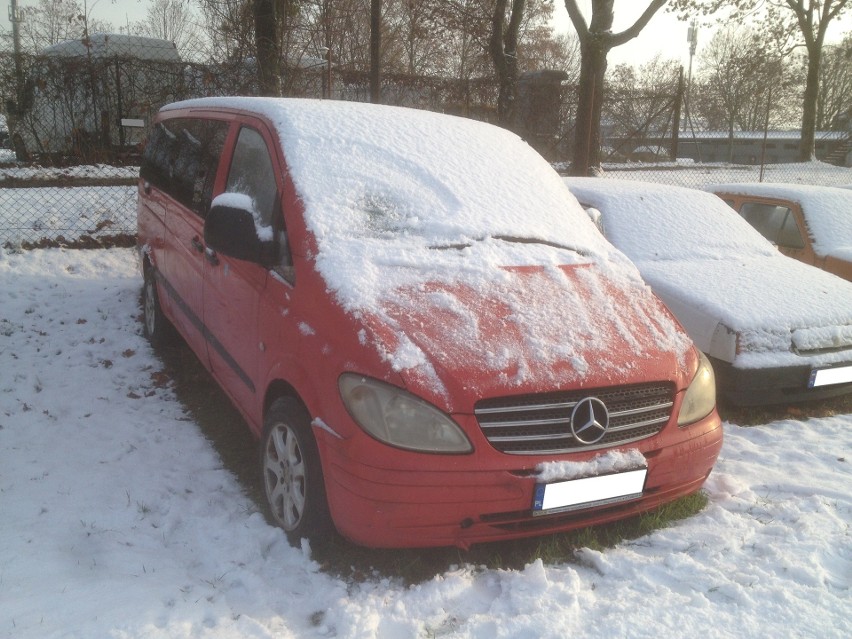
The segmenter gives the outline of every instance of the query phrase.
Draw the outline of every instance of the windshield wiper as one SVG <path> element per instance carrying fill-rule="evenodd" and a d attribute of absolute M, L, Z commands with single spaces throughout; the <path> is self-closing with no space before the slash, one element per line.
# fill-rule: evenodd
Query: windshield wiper
<path fill-rule="evenodd" d="M 573 247 L 546 240 L 534 238 L 500 235 L 493 236 L 494 239 L 510 243 L 531 244 L 538 244 L 554 248 L 566 250 L 585 256 L 589 254 L 586 251 Z"/>

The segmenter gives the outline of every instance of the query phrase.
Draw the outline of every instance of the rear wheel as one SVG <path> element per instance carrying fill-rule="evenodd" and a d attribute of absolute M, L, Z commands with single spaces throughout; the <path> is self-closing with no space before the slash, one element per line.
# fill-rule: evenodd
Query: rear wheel
<path fill-rule="evenodd" d="M 261 441 L 261 457 L 260 461 L 264 490 L 270 513 L 275 523 L 285 530 L 292 544 L 303 538 L 315 539 L 328 533 L 332 526 L 327 504 L 320 463 L 316 442 L 310 429 L 310 418 L 304 408 L 293 398 L 283 397 L 273 402 L 266 417 L 263 437 Z"/>
<path fill-rule="evenodd" d="M 174 328 L 163 313 L 160 305 L 155 276 L 152 268 L 149 266 L 144 269 L 143 300 L 143 331 L 146 338 L 155 346 L 164 345 L 174 342 L 176 333 Z"/>

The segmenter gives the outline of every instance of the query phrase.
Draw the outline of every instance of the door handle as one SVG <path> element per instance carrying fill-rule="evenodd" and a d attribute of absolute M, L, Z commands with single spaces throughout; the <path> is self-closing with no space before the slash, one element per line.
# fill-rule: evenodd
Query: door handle
<path fill-rule="evenodd" d="M 217 266 L 220 262 L 217 255 L 215 251 L 207 247 L 204 251 L 206 260 L 213 266 Z"/>
<path fill-rule="evenodd" d="M 204 251 L 204 247 L 198 236 L 196 236 L 192 238 L 191 243 L 192 247 L 198 252 L 202 252 Z"/>

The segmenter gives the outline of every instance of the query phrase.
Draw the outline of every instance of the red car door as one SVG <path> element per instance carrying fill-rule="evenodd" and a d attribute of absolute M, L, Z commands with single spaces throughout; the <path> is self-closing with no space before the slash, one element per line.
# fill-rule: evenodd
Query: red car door
<path fill-rule="evenodd" d="M 166 120 L 160 124 L 174 137 L 173 152 L 168 165 L 170 175 L 167 181 L 169 200 L 165 213 L 165 236 L 162 259 L 159 265 L 161 282 L 173 315 L 173 320 L 190 346 L 205 364 L 207 347 L 202 319 L 205 254 L 203 240 L 204 217 L 209 206 L 229 124 L 223 121 L 180 117 Z"/>
<path fill-rule="evenodd" d="M 248 414 L 257 409 L 260 402 L 256 401 L 263 389 L 259 387 L 259 365 L 264 347 L 260 341 L 258 333 L 258 316 L 259 302 L 268 284 L 269 270 L 258 264 L 225 256 L 208 249 L 205 262 L 204 303 L 204 324 L 209 332 L 208 349 L 212 372 L 240 408 Z M 243 123 L 236 138 L 228 169 L 224 192 L 249 195 L 253 203 L 255 216 L 260 226 L 272 226 L 273 215 L 280 215 L 280 176 L 275 169 L 274 155 L 270 151 L 271 139 L 261 125 Z"/>

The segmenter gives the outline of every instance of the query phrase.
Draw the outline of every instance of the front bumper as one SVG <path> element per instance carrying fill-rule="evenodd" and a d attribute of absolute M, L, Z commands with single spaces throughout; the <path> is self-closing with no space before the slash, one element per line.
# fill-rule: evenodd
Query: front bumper
<path fill-rule="evenodd" d="M 810 365 L 746 369 L 736 367 L 729 363 L 711 357 L 716 378 L 718 395 L 732 404 L 740 406 L 751 406 L 817 400 L 840 396 L 852 392 L 852 383 L 845 383 L 809 388 L 812 370 Z"/>
<path fill-rule="evenodd" d="M 539 463 L 546 461 L 582 461 L 606 451 L 562 456 L 558 459 L 508 455 L 480 446 L 474 454 L 453 457 L 417 454 L 384 448 L 384 456 L 351 456 L 345 447 L 330 439 L 322 446 L 326 488 L 330 507 L 336 526 L 341 534 L 358 544 L 373 547 L 407 547 L 452 546 L 466 548 L 475 543 L 518 538 L 570 530 L 629 517 L 699 490 L 712 468 L 722 445 L 722 429 L 718 414 L 714 410 L 708 417 L 683 429 L 671 423 L 657 435 L 628 446 L 640 450 L 647 459 L 648 472 L 642 496 L 634 500 L 563 513 L 533 516 L 532 509 L 536 480 L 531 471 Z M 394 456 L 394 468 L 378 465 L 382 458 Z"/>

